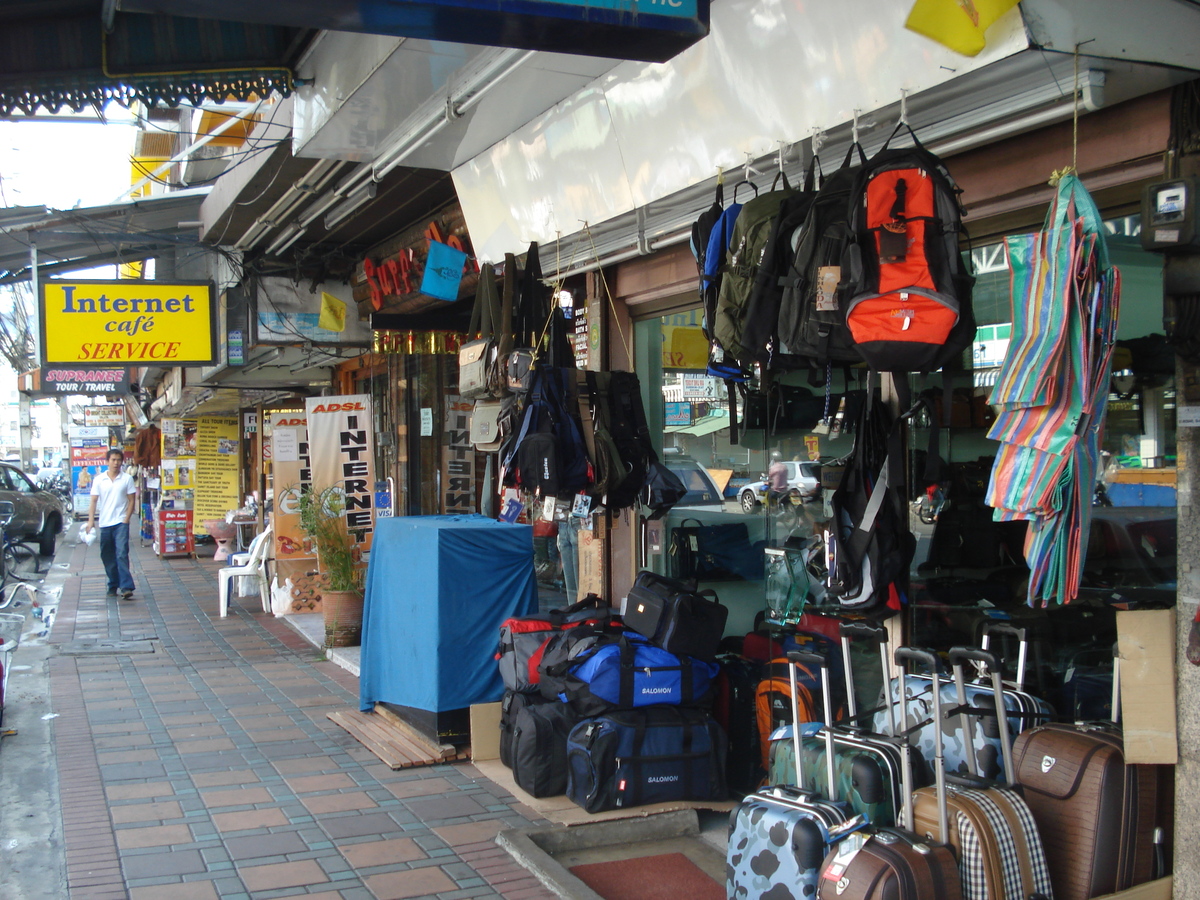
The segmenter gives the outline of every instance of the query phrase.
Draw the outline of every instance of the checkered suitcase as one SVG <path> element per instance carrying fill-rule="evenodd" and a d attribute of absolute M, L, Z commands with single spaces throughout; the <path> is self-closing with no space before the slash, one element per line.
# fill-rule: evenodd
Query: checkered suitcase
<path fill-rule="evenodd" d="M 1044 848 L 1032 813 L 1018 791 L 974 777 L 953 779 L 947 787 L 947 820 L 941 821 L 937 798 L 929 787 L 917 791 L 914 800 L 915 832 L 931 836 L 943 825 L 950 825 L 948 839 L 957 854 L 964 900 L 1024 900 L 1037 896 L 1052 897 L 1052 887 Z M 958 710 L 950 710 L 945 720 L 959 722 L 962 733 L 971 733 L 973 722 L 990 714 L 993 719 L 1003 699 L 1001 664 L 994 654 L 971 648 L 952 648 L 949 653 L 958 703 Z M 992 679 L 993 703 L 990 707 L 972 708 L 964 674 L 965 662 L 981 663 Z M 1007 729 L 999 728 L 1006 781 L 1011 785 L 1015 780 L 1012 745 Z M 971 777 L 979 774 L 973 767 Z M 939 677 L 933 673 L 935 685 Z"/>

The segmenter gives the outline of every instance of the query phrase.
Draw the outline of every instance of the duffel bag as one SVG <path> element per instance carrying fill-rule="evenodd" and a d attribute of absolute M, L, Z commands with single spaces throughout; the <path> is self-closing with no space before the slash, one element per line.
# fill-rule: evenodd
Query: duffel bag
<path fill-rule="evenodd" d="M 516 784 L 534 797 L 539 798 L 563 795 L 567 786 L 567 743 L 569 734 L 580 719 L 567 703 L 544 701 L 536 697 L 536 703 L 522 707 L 516 716 L 511 739 L 512 770 Z"/>
<path fill-rule="evenodd" d="M 592 651 L 613 641 L 623 633 L 623 625 L 618 621 L 595 621 L 581 624 L 550 637 L 541 651 L 537 674 L 537 686 L 542 696 L 549 700 L 563 702 L 567 684 L 567 678 L 571 664 L 589 657 Z"/>
<path fill-rule="evenodd" d="M 548 641 L 555 635 L 579 625 L 607 622 L 612 619 L 612 611 L 606 601 L 592 593 L 572 606 L 537 615 L 507 619 L 500 625 L 500 642 L 496 660 L 506 689 L 519 692 L 537 692 L 539 685 L 538 668 Z"/>
<path fill-rule="evenodd" d="M 556 665 L 543 667 L 543 674 L 553 680 L 561 677 L 563 688 L 559 697 L 572 705 L 580 716 L 593 716 L 617 709 L 630 709 L 654 705 L 696 706 L 707 702 L 719 668 L 717 664 L 673 654 L 634 634 L 608 634 L 599 636 L 590 648 Z"/>
<path fill-rule="evenodd" d="M 559 700 L 549 700 L 536 693 L 525 693 L 506 690 L 502 698 L 501 705 L 499 750 L 501 762 L 509 768 L 513 768 L 512 755 L 513 736 L 519 713 L 525 708 L 551 704 L 558 706 L 564 706 Z"/>
<path fill-rule="evenodd" d="M 688 800 L 723 800 L 726 796 L 725 777 L 726 736 L 717 723 L 701 710 L 661 706 L 638 710 L 619 711 L 581 722 L 571 731 L 567 746 L 568 779 L 566 793 L 573 802 L 591 813 L 655 803 Z"/>
<path fill-rule="evenodd" d="M 720 604 L 716 594 L 711 591 L 697 592 L 681 582 L 647 571 L 639 573 L 627 597 L 624 619 L 626 626 L 644 636 L 656 645 L 673 653 L 708 661 L 714 661 L 724 632 L 729 610 Z"/>

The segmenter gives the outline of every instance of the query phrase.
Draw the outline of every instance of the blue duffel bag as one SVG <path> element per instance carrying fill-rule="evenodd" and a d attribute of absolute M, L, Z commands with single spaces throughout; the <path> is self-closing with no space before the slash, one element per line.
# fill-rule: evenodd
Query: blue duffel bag
<path fill-rule="evenodd" d="M 689 657 L 676 655 L 654 645 L 639 635 L 627 632 L 600 636 L 585 650 L 546 668 L 542 682 L 561 685 L 558 698 L 570 703 L 580 716 L 596 716 L 612 710 L 637 708 L 656 705 L 694 706 L 706 703 L 720 666 Z"/>
<path fill-rule="evenodd" d="M 638 710 L 618 711 L 581 722 L 571 731 L 567 746 L 567 797 L 590 813 L 670 801 L 718 801 L 726 799 L 725 768 L 727 738 L 719 725 L 701 710 L 662 706 Z"/>

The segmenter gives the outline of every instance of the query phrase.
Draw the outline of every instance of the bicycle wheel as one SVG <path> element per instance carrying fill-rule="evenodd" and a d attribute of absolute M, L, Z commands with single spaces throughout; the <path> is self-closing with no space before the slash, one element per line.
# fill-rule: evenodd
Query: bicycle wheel
<path fill-rule="evenodd" d="M 34 580 L 39 577 L 38 554 L 34 549 L 23 543 L 16 541 L 12 541 L 4 544 L 3 561 L 6 577 L 22 581 Z"/>

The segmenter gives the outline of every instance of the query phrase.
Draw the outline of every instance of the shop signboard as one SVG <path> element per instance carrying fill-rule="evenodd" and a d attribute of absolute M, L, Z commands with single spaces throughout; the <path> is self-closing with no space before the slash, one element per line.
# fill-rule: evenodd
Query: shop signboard
<path fill-rule="evenodd" d="M 237 417 L 198 417 L 197 422 L 196 478 L 194 501 L 195 533 L 208 534 L 205 522 L 225 519 L 227 513 L 239 507 L 240 448 L 238 435 L 239 423 Z"/>
<path fill-rule="evenodd" d="M 466 514 L 477 512 L 475 489 L 475 449 L 470 440 L 470 417 L 475 404 L 471 401 L 464 401 L 459 395 L 451 395 L 446 397 L 446 413 L 444 431 L 442 510 L 443 514 Z"/>
<path fill-rule="evenodd" d="M 359 394 L 327 397 L 313 397 L 306 400 L 312 490 L 319 492 L 334 487 L 341 498 L 341 514 L 346 527 L 365 557 L 371 547 L 374 525 L 374 449 L 373 420 L 370 395 Z M 276 442 L 275 451 L 280 449 Z"/>
<path fill-rule="evenodd" d="M 83 408 L 85 426 L 100 427 L 125 427 L 125 409 L 123 405 L 112 405 L 110 406 L 94 406 Z"/>
<path fill-rule="evenodd" d="M 715 400 L 719 398 L 721 385 L 720 380 L 711 376 L 700 374 L 683 374 L 681 378 L 682 394 L 686 400 Z"/>
<path fill-rule="evenodd" d="M 41 319 L 43 362 L 48 365 L 83 366 L 180 366 L 210 364 L 216 360 L 216 310 L 211 283 L 175 283 L 127 280 L 100 281 L 46 280 L 41 285 Z"/>
<path fill-rule="evenodd" d="M 665 402 L 665 425 L 669 427 L 672 426 L 684 426 L 691 425 L 693 421 L 692 410 L 692 404 L 687 402 Z"/>
<path fill-rule="evenodd" d="M 122 368 L 110 368 L 79 366 L 44 366 L 35 372 L 36 376 L 33 389 L 26 391 L 34 398 L 77 395 L 121 397 L 129 393 L 130 383 L 128 371 Z"/>
<path fill-rule="evenodd" d="M 300 528 L 298 500 L 302 491 L 311 484 L 311 474 L 307 424 L 307 416 L 302 412 L 274 412 L 271 417 L 271 439 L 264 442 L 264 459 L 270 461 L 274 488 L 274 502 L 272 515 L 274 556 L 277 561 L 310 560 L 315 558 L 311 541 Z"/>

